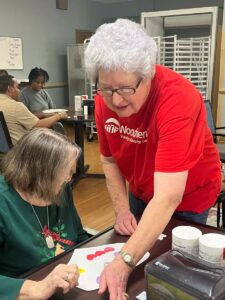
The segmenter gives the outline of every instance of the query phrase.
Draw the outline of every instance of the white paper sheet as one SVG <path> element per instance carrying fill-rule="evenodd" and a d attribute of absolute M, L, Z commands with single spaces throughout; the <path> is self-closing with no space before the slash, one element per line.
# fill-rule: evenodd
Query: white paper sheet
<path fill-rule="evenodd" d="M 68 264 L 77 264 L 79 268 L 80 274 L 79 283 L 78 288 L 88 291 L 95 290 L 99 288 L 99 283 L 100 275 L 105 265 L 113 260 L 115 256 L 119 253 L 124 244 L 125 243 L 116 243 L 114 244 L 109 244 L 93 247 L 87 248 L 75 249 L 73 254 Z M 146 260 L 150 255 L 148 251 L 137 264 L 139 264 Z"/>
<path fill-rule="evenodd" d="M 138 299 L 141 300 L 146 300 L 147 298 L 147 296 L 146 291 L 144 291 L 135 297 Z"/>

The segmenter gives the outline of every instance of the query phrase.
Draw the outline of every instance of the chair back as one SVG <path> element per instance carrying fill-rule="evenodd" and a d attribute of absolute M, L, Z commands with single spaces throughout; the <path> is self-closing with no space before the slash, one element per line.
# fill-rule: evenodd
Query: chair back
<path fill-rule="evenodd" d="M 9 151 L 9 149 L 13 146 L 12 142 L 7 125 L 5 120 L 4 115 L 2 111 L 0 111 L 0 151 L 1 153 L 5 153 Z"/>
<path fill-rule="evenodd" d="M 53 130 L 64 135 L 66 135 L 64 126 L 63 125 L 61 122 L 56 122 L 52 127 Z"/>
<path fill-rule="evenodd" d="M 216 128 L 213 117 L 212 111 L 211 104 L 209 100 L 205 100 L 204 103 L 206 108 L 207 116 L 207 122 L 212 134 L 215 134 L 216 132 Z"/>

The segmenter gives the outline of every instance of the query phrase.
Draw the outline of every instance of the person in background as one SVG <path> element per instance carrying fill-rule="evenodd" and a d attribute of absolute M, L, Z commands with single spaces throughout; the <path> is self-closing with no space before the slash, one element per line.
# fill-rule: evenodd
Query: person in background
<path fill-rule="evenodd" d="M 0 69 L 0 76 L 4 76 L 8 75 L 8 72 L 6 70 L 2 69 Z"/>
<path fill-rule="evenodd" d="M 24 104 L 18 101 L 19 92 L 18 83 L 16 79 L 10 75 L 5 76 L 0 76 L 0 111 L 3 111 L 4 116 L 6 121 L 13 144 L 14 144 L 26 133 L 35 127 L 46 127 L 48 128 L 53 126 L 57 122 L 62 119 L 67 118 L 67 114 L 64 112 L 60 112 L 49 117 L 39 120 L 34 114 L 30 112 Z"/>
<path fill-rule="evenodd" d="M 3 173 L 0 177 L 0 290 L 1 300 L 10 299 L 47 299 L 51 297 L 57 288 L 61 288 L 65 294 L 78 283 L 79 272 L 77 265 L 59 265 L 45 278 L 38 282 L 22 279 L 15 279 L 21 274 L 47 261 L 66 250 L 87 239 L 88 235 L 84 230 L 74 205 L 72 192 L 69 182 L 76 168 L 76 162 L 80 154 L 80 148 L 65 136 L 48 129 L 37 128 L 24 135 L 21 139 L 3 158 Z"/>
<path fill-rule="evenodd" d="M 116 22 L 102 25 L 91 38 L 85 52 L 85 58 L 86 70 L 92 82 L 96 82 L 97 95 L 95 99 L 95 117 L 100 145 L 101 159 L 110 195 L 113 203 L 116 216 L 115 229 L 119 234 L 131 236 L 123 247 L 121 252 L 103 271 L 100 278 L 99 294 L 104 293 L 108 289 L 111 300 L 127 298 L 125 291 L 129 275 L 140 259 L 153 245 L 166 226 L 173 215 L 178 216 L 186 220 L 206 223 L 209 210 L 214 204 L 220 191 L 221 181 L 219 155 L 207 124 L 205 107 L 201 95 L 191 82 L 179 74 L 163 66 L 156 65 L 157 48 L 155 42 L 144 30 L 141 25 L 125 19 L 118 19 Z M 135 216 L 142 214 L 138 226 Z M 129 201 L 127 196 L 126 181 L 129 185 Z"/>
<path fill-rule="evenodd" d="M 55 106 L 50 96 L 44 88 L 45 83 L 49 80 L 49 76 L 47 72 L 43 69 L 35 67 L 30 72 L 28 77 L 29 81 L 29 86 L 26 87 L 22 89 L 19 96 L 19 100 L 24 103 L 27 108 L 33 113 L 39 116 L 39 113 L 43 111 L 43 110 L 55 108 Z"/>

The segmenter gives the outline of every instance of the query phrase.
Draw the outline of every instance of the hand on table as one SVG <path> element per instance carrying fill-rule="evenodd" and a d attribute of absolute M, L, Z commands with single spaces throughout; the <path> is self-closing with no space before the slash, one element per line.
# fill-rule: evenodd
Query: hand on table
<path fill-rule="evenodd" d="M 22 286 L 19 296 L 17 300 L 27 299 L 38 300 L 40 299 L 43 300 L 50 298 L 55 292 L 57 288 L 61 288 L 64 294 L 68 292 L 71 289 L 78 284 L 79 273 L 77 265 L 70 265 L 60 264 L 46 277 L 42 280 L 37 282 L 26 280 Z"/>
<path fill-rule="evenodd" d="M 118 233 L 122 235 L 132 235 L 135 230 L 137 226 L 137 222 L 133 214 L 129 211 L 122 211 L 117 214 L 116 221 L 114 227 L 114 228 L 116 231 Z"/>
<path fill-rule="evenodd" d="M 127 300 L 129 297 L 126 292 L 127 281 L 130 274 L 132 270 L 129 266 L 125 264 L 119 256 L 117 256 L 110 264 L 105 267 L 101 274 L 100 279 L 99 290 L 98 294 L 103 294 L 108 288 L 109 296 L 109 300 Z"/>
<path fill-rule="evenodd" d="M 69 118 L 68 117 L 68 116 L 67 112 L 63 111 L 57 114 L 61 115 L 60 116 L 60 120 L 63 119 Z"/>

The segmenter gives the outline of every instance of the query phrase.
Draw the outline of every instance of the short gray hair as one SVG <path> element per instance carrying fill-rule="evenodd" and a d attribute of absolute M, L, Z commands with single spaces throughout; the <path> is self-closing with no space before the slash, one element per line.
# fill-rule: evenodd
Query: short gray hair
<path fill-rule="evenodd" d="M 98 76 L 99 69 L 102 69 L 106 71 L 116 71 L 121 70 L 130 73 L 136 73 L 143 78 L 152 78 L 155 73 L 155 67 L 157 51 L 157 47 L 155 42 L 145 31 L 141 26 L 141 25 L 127 19 L 119 19 L 112 23 L 104 24 L 99 27 L 96 32 L 91 38 L 89 43 L 85 51 L 85 65 L 88 76 L 92 82 L 95 82 Z"/>
<path fill-rule="evenodd" d="M 77 160 L 80 154 L 81 149 L 67 137 L 47 128 L 37 128 L 32 130 L 21 138 L 17 144 L 4 156 L 2 163 L 2 169 L 6 182 L 12 185 L 22 191 L 41 198 L 49 202 L 58 203 L 58 196 L 54 194 L 54 191 L 56 180 L 68 164 L 72 154 Z"/>

